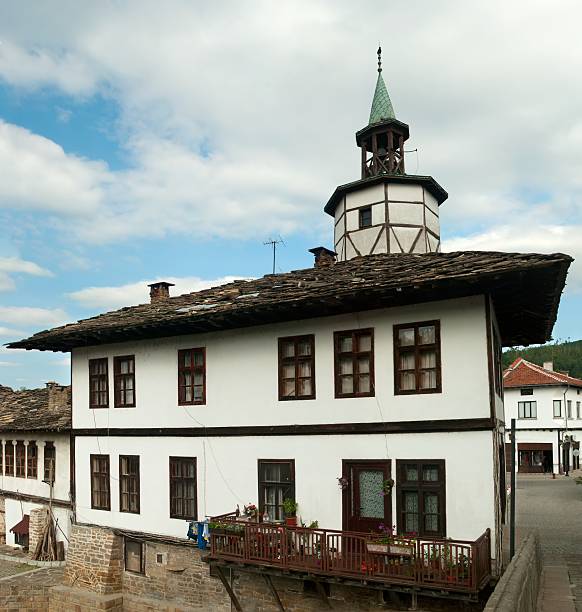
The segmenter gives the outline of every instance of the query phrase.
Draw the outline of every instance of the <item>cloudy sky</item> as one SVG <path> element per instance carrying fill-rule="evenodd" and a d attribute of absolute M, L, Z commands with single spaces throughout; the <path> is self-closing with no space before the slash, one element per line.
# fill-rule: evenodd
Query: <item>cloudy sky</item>
<path fill-rule="evenodd" d="M 0 4 L 0 344 L 61 323 L 147 299 L 147 283 L 160 278 L 176 282 L 179 292 L 204 287 L 228 278 L 258 276 L 270 271 L 270 252 L 262 243 L 270 237 L 284 237 L 277 264 L 280 271 L 310 266 L 308 247 L 331 244 L 331 220 L 321 210 L 335 186 L 358 178 L 359 157 L 353 133 L 366 124 L 376 77 L 376 48 L 379 40 L 384 46 L 384 74 L 398 118 L 411 125 L 410 153 L 406 170 L 434 176 L 451 194 L 441 211 L 445 250 L 472 249 L 565 252 L 582 258 L 582 45 L 578 44 L 582 5 L 576 0 L 391 0 L 387 2 L 297 0 L 285 3 L 262 1 L 185 2 L 44 0 Z M 0 350 L 0 384 L 35 386 L 52 379 L 68 382 L 67 355 Z M 582 263 L 571 270 L 554 337 L 582 338 Z"/>

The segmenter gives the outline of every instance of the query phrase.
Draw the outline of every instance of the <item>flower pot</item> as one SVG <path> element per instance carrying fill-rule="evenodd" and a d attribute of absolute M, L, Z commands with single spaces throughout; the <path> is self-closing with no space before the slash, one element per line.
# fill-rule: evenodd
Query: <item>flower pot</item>
<path fill-rule="evenodd" d="M 285 525 L 288 526 L 297 526 L 297 517 L 295 516 L 287 516 L 289 517 L 285 517 Z"/>
<path fill-rule="evenodd" d="M 380 543 L 366 542 L 367 550 L 368 552 L 378 554 L 388 554 L 389 550 L 389 545 Z"/>

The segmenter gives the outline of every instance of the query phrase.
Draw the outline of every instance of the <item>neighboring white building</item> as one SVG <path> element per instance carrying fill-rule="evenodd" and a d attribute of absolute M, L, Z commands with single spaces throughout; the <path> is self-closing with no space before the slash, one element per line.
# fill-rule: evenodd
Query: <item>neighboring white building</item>
<path fill-rule="evenodd" d="M 321 528 L 368 533 L 381 525 L 395 525 L 400 534 L 474 541 L 491 529 L 493 558 L 500 560 L 505 474 L 501 347 L 549 340 L 571 258 L 562 254 L 547 255 L 474 252 L 439 253 L 438 205 L 447 195 L 432 178 L 404 175 L 403 146 L 409 127 L 396 120 L 380 74 L 369 125 L 357 136 L 362 149 L 362 180 L 337 189 L 325 209 L 335 219 L 337 262 L 333 251 L 317 247 L 315 267 L 226 285 L 170 298 L 168 282 L 151 285 L 151 301 L 37 334 L 10 347 L 71 352 L 72 364 L 75 510 L 78 523 L 103 526 L 137 537 L 135 571 L 149 575 L 142 541 L 150 536 L 185 538 L 188 520 L 226 513 L 253 501 L 271 521 L 282 521 L 282 500 L 295 499 L 302 522 L 318 521 Z"/>
<path fill-rule="evenodd" d="M 51 505 L 57 532 L 57 541 L 62 541 L 66 549 L 71 526 L 70 467 L 71 388 L 51 382 L 43 389 L 14 391 L 8 387 L 0 386 L 0 506 L 3 516 L 0 522 L 0 537 L 9 545 L 27 545 L 29 520 L 31 510 Z"/>
<path fill-rule="evenodd" d="M 522 358 L 518 358 L 504 371 L 504 379 L 506 422 L 507 464 L 511 467 L 510 433 L 511 419 L 516 419 L 516 458 L 519 472 L 540 473 L 562 473 L 569 470 L 579 468 L 579 458 L 578 454 L 582 432 L 582 380 L 554 371 L 552 362 L 544 363 L 544 367 L 532 363 Z"/>

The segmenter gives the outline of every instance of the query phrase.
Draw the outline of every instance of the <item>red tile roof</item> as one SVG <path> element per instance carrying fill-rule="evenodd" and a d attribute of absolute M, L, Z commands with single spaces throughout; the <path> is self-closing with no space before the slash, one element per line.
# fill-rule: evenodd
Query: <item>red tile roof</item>
<path fill-rule="evenodd" d="M 503 378 L 505 388 L 510 388 L 532 386 L 565 385 L 582 388 L 582 380 L 570 376 L 566 374 L 545 369 L 538 365 L 530 362 L 522 358 L 517 358 L 504 372 Z"/>

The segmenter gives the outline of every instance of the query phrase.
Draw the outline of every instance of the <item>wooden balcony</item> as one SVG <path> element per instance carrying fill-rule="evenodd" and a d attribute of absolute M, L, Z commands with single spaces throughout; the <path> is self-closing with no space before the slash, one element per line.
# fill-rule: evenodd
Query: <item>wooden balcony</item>
<path fill-rule="evenodd" d="M 281 570 L 285 574 L 297 573 L 327 581 L 334 579 L 357 580 L 376 587 L 405 587 L 410 590 L 457 594 L 474 598 L 489 583 L 491 576 L 491 542 L 489 529 L 475 541 L 405 537 L 394 536 L 388 542 L 378 543 L 380 535 L 321 529 L 313 529 L 266 523 L 252 523 L 224 516 L 217 518 L 221 526 L 210 531 L 210 553 L 207 560 L 211 563 L 221 562 Z"/>

